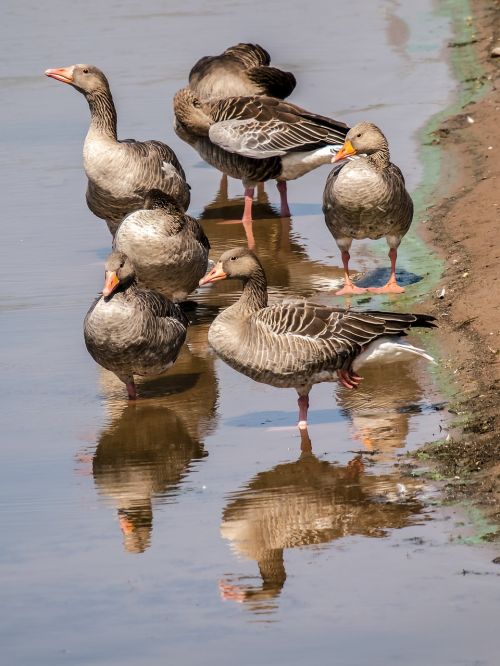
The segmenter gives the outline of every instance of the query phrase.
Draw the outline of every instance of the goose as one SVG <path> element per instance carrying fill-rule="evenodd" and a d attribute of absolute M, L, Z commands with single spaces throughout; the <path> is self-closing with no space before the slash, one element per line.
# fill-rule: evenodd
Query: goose
<path fill-rule="evenodd" d="M 191 89 L 185 87 L 174 95 L 174 128 L 179 137 L 191 145 L 205 161 L 225 174 L 242 181 L 245 189 L 245 202 L 242 223 L 247 225 L 252 219 L 252 204 L 256 183 L 276 178 L 281 204 L 281 216 L 290 217 L 287 195 L 287 181 L 295 179 L 322 165 L 331 162 L 332 150 L 339 149 L 349 129 L 344 123 L 309 112 L 295 105 L 275 98 L 263 96 L 236 96 L 212 102 L 202 102 Z"/>
<path fill-rule="evenodd" d="M 105 220 L 112 235 L 127 213 L 141 208 L 143 201 L 143 192 L 156 188 L 174 197 L 185 210 L 190 203 L 190 188 L 186 181 L 184 172 L 173 150 L 163 142 L 154 141 L 117 140 L 117 115 L 107 79 L 103 72 L 93 65 L 77 64 L 72 66 L 45 70 L 47 76 L 71 85 L 86 97 L 91 113 L 91 122 L 84 144 L 83 152 L 84 166 L 88 181 L 86 197 L 88 206 L 96 216 Z"/>
<path fill-rule="evenodd" d="M 400 339 L 412 327 L 433 327 L 435 318 L 431 315 L 372 311 L 356 311 L 294 300 L 268 305 L 267 281 L 263 268 L 257 256 L 248 248 L 237 248 L 224 252 L 215 267 L 200 281 L 200 285 L 212 283 L 225 279 L 240 279 L 243 283 L 243 291 L 238 301 L 220 313 L 209 328 L 208 339 L 211 348 L 232 368 L 257 381 L 277 387 L 295 388 L 299 396 L 299 428 L 307 429 L 308 396 L 313 385 L 320 382 L 337 380 L 348 389 L 356 388 L 362 378 L 356 372 L 357 368 L 367 361 L 389 361 L 408 354 L 415 354 L 432 361 L 432 356 Z"/>
<path fill-rule="evenodd" d="M 201 226 L 194 218 L 187 215 L 174 198 L 156 189 L 149 192 L 141 209 L 130 213 L 117 228 L 113 243 L 114 249 L 126 255 L 133 265 L 140 285 L 156 291 L 174 301 L 181 301 L 197 287 L 199 279 L 207 272 L 208 256 L 210 244 Z"/>
<path fill-rule="evenodd" d="M 388 142 L 382 131 L 373 123 L 363 122 L 357 124 L 349 130 L 344 145 L 331 161 L 337 162 L 351 157 L 342 165 L 337 165 L 328 176 L 323 195 L 323 208 L 326 224 L 341 251 L 346 284 L 336 295 L 360 294 L 365 292 L 398 294 L 404 292 L 404 288 L 397 284 L 395 271 L 398 246 L 411 225 L 413 214 L 413 202 L 405 187 L 405 180 L 399 168 L 390 161 Z M 386 236 L 391 264 L 390 277 L 385 286 L 366 289 L 354 285 L 349 276 L 348 267 L 350 256 L 349 252 L 353 239 L 377 239 Z M 359 159 L 351 159 L 359 155 Z"/>
<path fill-rule="evenodd" d="M 194 65 L 189 74 L 189 87 L 202 101 L 211 101 L 233 96 L 265 95 L 283 99 L 289 96 L 296 86 L 296 80 L 293 74 L 270 66 L 271 59 L 269 53 L 258 44 L 240 43 L 226 49 L 222 54 L 215 56 L 206 56 L 202 58 Z"/>
<path fill-rule="evenodd" d="M 87 349 L 94 360 L 103 367 L 113 372 L 126 384 L 129 399 L 134 400 L 138 397 L 133 375 L 149 376 L 161 374 L 173 365 L 185 340 L 188 322 L 180 308 L 159 293 L 138 287 L 133 266 L 128 258 L 122 253 L 115 251 L 108 256 L 105 267 L 105 283 L 102 293 L 91 306 L 84 320 L 84 338 Z"/>

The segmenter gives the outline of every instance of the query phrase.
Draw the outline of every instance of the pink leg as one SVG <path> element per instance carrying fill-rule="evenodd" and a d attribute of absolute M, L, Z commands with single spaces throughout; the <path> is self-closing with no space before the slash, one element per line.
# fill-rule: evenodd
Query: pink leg
<path fill-rule="evenodd" d="M 222 175 L 219 188 L 221 197 L 225 200 L 227 200 L 228 194 L 228 178 L 226 174 L 222 174 Z"/>
<path fill-rule="evenodd" d="M 290 217 L 291 215 L 287 199 L 287 185 L 286 181 L 277 181 L 277 188 L 279 192 L 280 196 L 280 203 L 281 213 L 280 213 L 282 217 Z"/>
<path fill-rule="evenodd" d="M 298 399 L 299 413 L 299 420 L 298 425 L 299 429 L 307 429 L 307 416 L 309 404 L 309 399 L 308 395 L 300 395 Z"/>
<path fill-rule="evenodd" d="M 131 380 L 126 382 L 126 386 L 128 394 L 129 399 L 132 400 L 136 400 L 137 398 L 137 393 L 135 384 L 133 378 Z"/>
<path fill-rule="evenodd" d="M 351 371 L 343 369 L 339 369 L 337 373 L 340 383 L 344 386 L 349 389 L 357 388 L 359 384 L 362 379 L 363 378 Z"/>
<path fill-rule="evenodd" d="M 396 275 L 396 271 L 397 249 L 392 247 L 389 251 L 389 255 L 391 263 L 391 270 L 390 277 L 387 283 L 382 287 L 377 287 L 369 288 L 368 291 L 379 294 L 388 293 L 399 294 L 405 292 L 405 289 L 397 284 Z"/>
<path fill-rule="evenodd" d="M 362 294 L 366 292 L 367 290 L 363 288 L 360 288 L 354 285 L 349 276 L 349 270 L 348 266 L 350 258 L 350 254 L 348 250 L 342 250 L 342 259 L 344 270 L 344 281 L 345 283 L 343 288 L 336 292 L 336 295 L 345 295 Z"/>
<path fill-rule="evenodd" d="M 250 188 L 246 188 L 244 193 L 245 199 L 244 211 L 243 215 L 242 222 L 252 222 L 252 210 L 254 191 L 254 187 Z"/>

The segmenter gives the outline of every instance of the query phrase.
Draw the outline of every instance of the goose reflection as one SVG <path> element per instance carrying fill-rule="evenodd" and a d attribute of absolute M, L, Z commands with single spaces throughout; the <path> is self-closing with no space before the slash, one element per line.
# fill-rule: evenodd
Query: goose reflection
<path fill-rule="evenodd" d="M 380 453 L 378 460 L 391 460 L 394 450 L 406 446 L 412 418 L 421 411 L 421 403 L 424 392 L 415 375 L 415 364 L 401 361 L 382 367 L 377 364 L 363 366 L 363 380 L 356 391 L 349 391 L 340 387 L 337 392 L 337 403 L 343 413 L 352 423 L 353 435 L 367 451 L 375 451 Z"/>
<path fill-rule="evenodd" d="M 280 293 L 288 293 L 294 296 L 308 296 L 324 288 L 333 289 L 342 284 L 343 272 L 340 267 L 326 265 L 321 262 L 310 258 L 302 240 L 298 234 L 294 233 L 291 217 L 282 218 L 269 202 L 269 198 L 263 187 L 259 186 L 251 226 L 251 243 L 248 234 L 248 228 L 244 229 L 240 222 L 227 224 L 226 220 L 231 217 L 233 211 L 241 211 L 241 197 L 228 197 L 227 180 L 223 179 L 214 200 L 205 207 L 199 218 L 211 244 L 211 256 L 218 259 L 221 254 L 230 247 L 241 244 L 245 239 L 250 248 L 257 251 L 266 271 L 270 285 L 277 285 Z M 219 285 L 219 292 L 225 288 L 227 293 L 234 290 L 230 285 Z"/>
<path fill-rule="evenodd" d="M 241 490 L 235 493 L 224 510 L 221 528 L 221 535 L 230 541 L 232 549 L 239 555 L 256 561 L 262 582 L 258 585 L 249 585 L 233 576 L 220 582 L 219 587 L 222 598 L 243 602 L 254 612 L 271 612 L 277 605 L 276 599 L 280 594 L 286 580 L 284 553 L 286 549 L 327 543 L 348 536 L 383 537 L 389 529 L 401 528 L 412 523 L 421 510 L 421 504 L 409 495 L 403 500 L 397 495 L 397 478 L 390 475 L 367 475 L 361 456 L 357 456 L 345 466 L 321 460 L 312 453 L 310 441 L 306 433 L 302 433 L 301 455 L 297 461 L 278 465 L 270 470 L 258 474 Z"/>
<path fill-rule="evenodd" d="M 132 553 L 143 553 L 150 545 L 153 526 L 153 510 L 155 503 L 179 493 L 184 479 L 189 473 L 194 463 L 207 455 L 202 441 L 215 427 L 218 390 L 211 356 L 192 353 L 186 348 L 169 374 L 143 384 L 143 400 L 128 404 L 114 398 L 114 387 L 110 385 L 109 372 L 104 375 L 104 384 L 109 396 L 107 406 L 111 416 L 110 424 L 100 433 L 92 463 L 94 481 L 100 494 L 111 499 L 117 510 L 125 550 Z M 206 325 L 192 328 L 189 338 L 192 350 L 205 351 L 206 344 L 202 346 L 202 339 L 206 340 Z"/>

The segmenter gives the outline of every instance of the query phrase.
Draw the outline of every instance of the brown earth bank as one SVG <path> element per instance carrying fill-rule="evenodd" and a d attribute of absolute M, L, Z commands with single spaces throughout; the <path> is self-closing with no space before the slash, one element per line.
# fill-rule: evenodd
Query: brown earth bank
<path fill-rule="evenodd" d="M 443 180 L 447 189 L 446 196 L 437 198 L 437 204 L 428 207 L 425 236 L 441 253 L 445 261 L 445 269 L 438 290 L 426 305 L 438 318 L 442 356 L 453 380 L 455 397 L 449 408 L 454 417 L 453 429 L 446 441 L 427 446 L 418 456 L 435 460 L 440 473 L 446 477 L 445 489 L 450 498 L 471 500 L 481 508 L 492 529 L 486 530 L 493 539 L 500 536 L 500 210 L 500 3 L 490 0 L 472 0 L 475 48 L 478 61 L 483 66 L 488 85 L 487 92 L 477 101 L 467 104 L 460 113 L 447 119 L 434 134 L 442 149 Z M 453 42 L 450 47 L 462 46 Z"/>

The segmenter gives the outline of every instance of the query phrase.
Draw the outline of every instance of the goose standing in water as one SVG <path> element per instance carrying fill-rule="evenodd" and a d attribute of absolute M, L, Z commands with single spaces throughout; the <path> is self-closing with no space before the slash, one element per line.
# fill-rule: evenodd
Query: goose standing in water
<path fill-rule="evenodd" d="M 243 291 L 239 300 L 219 314 L 210 327 L 208 337 L 210 345 L 228 365 L 256 381 L 283 388 L 295 388 L 299 396 L 299 428 L 306 428 L 310 389 L 316 383 L 338 380 L 346 388 L 355 388 L 362 378 L 355 372 L 359 366 L 370 360 L 390 361 L 399 356 L 413 354 L 433 359 L 423 351 L 400 339 L 412 327 L 432 327 L 434 319 L 431 315 L 367 311 L 356 311 L 319 305 L 305 301 L 285 301 L 269 306 L 265 273 L 256 255 L 246 248 L 237 248 L 224 253 L 214 268 L 200 281 L 201 285 L 225 279 L 240 279 L 243 283 Z"/>
<path fill-rule="evenodd" d="M 125 255 L 115 251 L 107 259 L 105 269 L 105 285 L 101 296 L 93 303 L 86 316 L 84 323 L 84 335 L 86 347 L 93 358 L 99 365 L 115 373 L 126 385 L 130 399 L 137 399 L 137 394 L 134 379 L 135 374 L 144 376 L 161 374 L 173 365 L 185 340 L 188 322 L 180 308 L 159 293 L 138 287 L 133 266 Z"/>
<path fill-rule="evenodd" d="M 141 208 L 143 201 L 143 193 L 154 188 L 160 189 L 176 199 L 183 208 L 187 210 L 190 200 L 190 193 L 184 172 L 173 150 L 166 144 L 154 141 L 117 140 L 117 115 L 107 79 L 101 70 L 92 65 L 78 64 L 69 67 L 45 70 L 45 75 L 71 85 L 86 97 L 91 113 L 91 122 L 84 144 L 83 154 L 85 171 L 88 179 L 87 198 L 88 207 L 98 217 L 104 219 L 113 236 L 118 225 L 128 213 Z"/>
<path fill-rule="evenodd" d="M 293 74 L 270 66 L 271 59 L 269 53 L 258 44 L 240 43 L 226 49 L 222 54 L 215 56 L 206 56 L 200 59 L 192 68 L 189 75 L 189 88 L 201 101 L 212 101 L 234 96 L 243 96 L 264 95 L 283 99 L 289 96 L 296 86 L 296 80 Z"/>
<path fill-rule="evenodd" d="M 242 223 L 248 226 L 252 219 L 252 207 L 254 190 L 257 183 L 276 178 L 281 201 L 281 216 L 290 217 L 287 195 L 286 183 L 303 175 L 323 164 L 329 163 L 335 148 L 339 149 L 349 129 L 344 123 L 309 112 L 297 106 L 272 97 L 249 96 L 228 98 L 212 102 L 203 102 L 188 87 L 176 92 L 174 99 L 174 128 L 179 137 L 191 145 L 205 161 L 227 175 L 242 180 L 245 190 L 245 203 Z"/>
<path fill-rule="evenodd" d="M 405 289 L 397 284 L 395 269 L 398 248 L 403 237 L 409 229 L 413 215 L 413 202 L 405 187 L 404 178 L 399 168 L 391 162 L 387 139 L 378 127 L 367 121 L 356 125 L 348 132 L 344 145 L 331 161 L 336 162 L 357 154 L 361 156 L 333 169 L 326 182 L 323 199 L 323 209 L 327 226 L 341 251 L 345 277 L 345 285 L 336 295 L 359 294 L 368 290 L 354 285 L 349 276 L 348 265 L 350 257 L 349 251 L 353 239 L 378 239 L 385 236 L 390 249 L 391 271 L 386 286 L 369 288 L 372 293 L 402 293 Z"/>
<path fill-rule="evenodd" d="M 151 190 L 146 196 L 142 208 L 128 215 L 118 227 L 113 243 L 114 249 L 126 255 L 134 267 L 137 279 L 140 285 L 156 291 L 174 301 L 180 301 L 197 288 L 199 280 L 207 271 L 210 244 L 201 226 L 196 220 L 185 213 L 182 208 L 173 198 L 158 190 Z"/>

